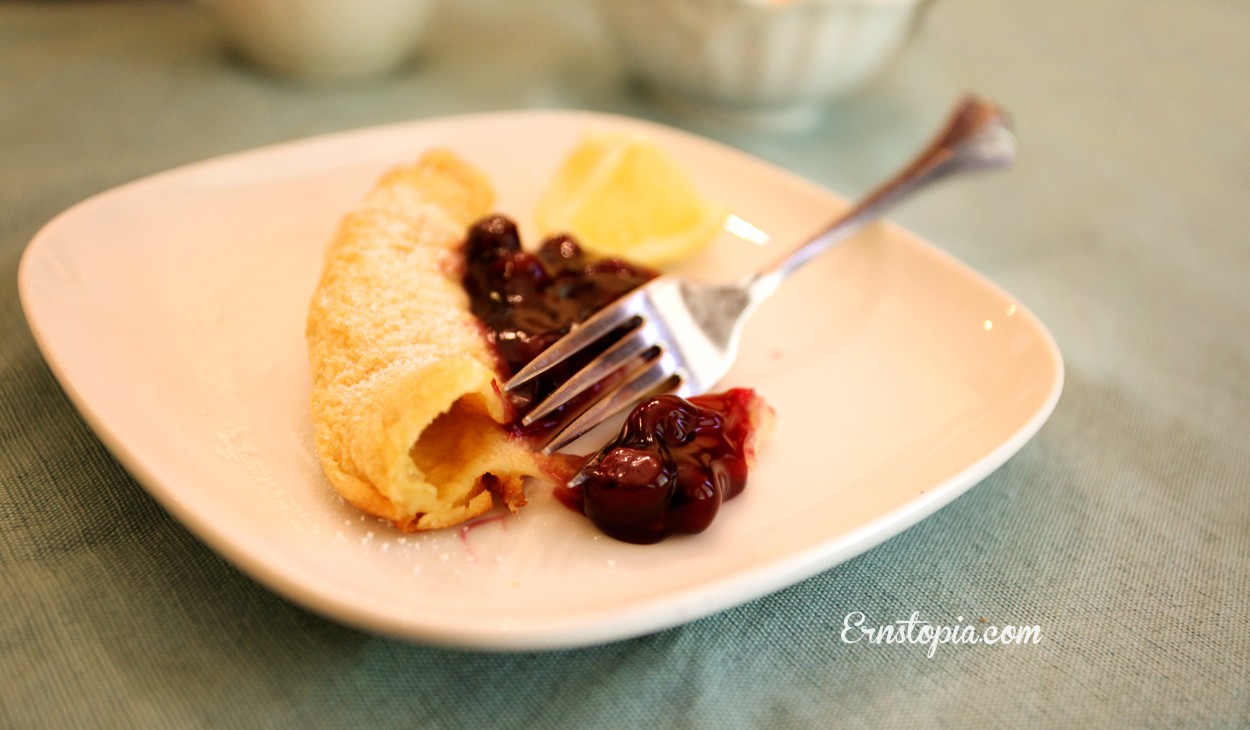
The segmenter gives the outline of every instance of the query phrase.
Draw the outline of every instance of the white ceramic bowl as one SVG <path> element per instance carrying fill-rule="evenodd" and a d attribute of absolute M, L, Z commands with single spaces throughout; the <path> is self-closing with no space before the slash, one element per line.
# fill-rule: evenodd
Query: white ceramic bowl
<path fill-rule="evenodd" d="M 632 72 L 656 91 L 672 99 L 713 107 L 754 118 L 799 121 L 806 120 L 821 102 L 859 87 L 884 68 L 905 46 L 929 0 L 599 0 Z"/>
<path fill-rule="evenodd" d="M 423 35 L 426 18 L 435 0 L 215 0 L 235 44 L 250 60 L 267 69 L 287 76 L 316 81 L 355 78 L 383 72 L 400 64 L 416 51 Z"/>

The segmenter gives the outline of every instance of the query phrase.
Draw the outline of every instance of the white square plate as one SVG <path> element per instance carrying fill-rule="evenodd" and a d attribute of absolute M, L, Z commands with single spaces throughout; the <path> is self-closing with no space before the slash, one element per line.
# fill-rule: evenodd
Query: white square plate
<path fill-rule="evenodd" d="M 531 220 L 539 192 L 584 128 L 591 123 L 646 131 L 691 171 L 702 190 L 772 237 L 767 248 L 724 234 L 685 270 L 712 280 L 737 276 L 794 247 L 846 208 L 842 198 L 724 145 L 639 120 L 577 112 L 526 111 L 436 119 L 315 138 L 210 160 L 140 180 L 89 199 L 50 222 L 27 247 L 19 274 L 22 303 L 41 349 L 68 394 L 109 449 L 168 510 L 217 551 L 272 589 L 320 613 L 368 630 L 441 644 L 494 649 L 556 648 L 606 642 L 678 625 L 795 583 L 872 547 L 935 511 L 997 468 L 1040 428 L 1060 395 L 1063 363 L 1049 332 L 1014 299 L 950 256 L 896 226 L 880 223 L 796 275 L 747 324 L 740 360 L 723 385 L 756 387 L 776 408 L 779 423 L 744 494 L 725 505 L 709 531 L 645 547 L 612 541 L 550 497 L 549 485 L 530 485 L 531 504 L 519 514 L 432 533 L 405 535 L 345 504 L 325 480 L 312 444 L 304 320 L 326 243 L 342 215 L 387 167 L 444 145 L 486 170 L 498 192 L 497 209 L 518 221 L 528 245 L 538 244 Z"/>

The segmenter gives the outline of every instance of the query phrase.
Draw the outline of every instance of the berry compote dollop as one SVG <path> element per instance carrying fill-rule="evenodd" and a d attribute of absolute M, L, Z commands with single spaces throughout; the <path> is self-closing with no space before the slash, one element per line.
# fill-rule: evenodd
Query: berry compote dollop
<path fill-rule="evenodd" d="M 466 264 L 463 283 L 471 301 L 471 312 L 485 324 L 492 344 L 512 374 L 516 372 L 572 328 L 626 293 L 655 277 L 655 272 L 615 258 L 590 260 L 571 236 L 557 235 L 547 238 L 536 253 L 523 251 L 515 223 L 503 216 L 492 215 L 470 226 L 464 250 Z M 557 367 L 533 384 L 510 394 L 512 404 L 521 415 L 589 361 L 598 352 L 587 352 L 572 361 Z M 552 429 L 566 414 L 567 408 L 535 426 L 535 432 Z"/>
<path fill-rule="evenodd" d="M 771 419 L 772 410 L 750 389 L 737 389 L 685 399 L 665 394 L 644 402 L 631 413 L 620 436 L 588 461 L 579 484 L 557 488 L 556 495 L 568 506 L 587 515 L 605 534 L 624 541 L 643 544 L 658 542 L 673 533 L 702 533 L 714 519 L 722 502 L 742 492 L 760 427 Z M 657 276 L 654 272 L 616 258 L 590 260 L 571 236 L 549 236 L 535 254 L 523 251 L 515 223 L 495 214 L 471 226 L 464 248 L 465 266 L 463 285 L 469 295 L 473 314 L 485 324 L 488 338 L 511 373 L 515 373 L 575 326 L 623 295 Z M 603 350 L 589 348 L 508 396 L 518 416 L 513 428 L 517 435 L 539 437 L 556 429 L 597 395 L 594 388 L 529 428 L 521 428 L 518 418 Z"/>
<path fill-rule="evenodd" d="M 648 544 L 657 542 L 674 533 L 699 533 L 706 529 L 717 515 L 722 502 L 741 494 L 746 484 L 748 468 L 754 460 L 754 443 L 771 420 L 772 410 L 752 389 L 738 389 L 686 399 L 665 394 L 643 402 L 630 414 L 620 435 L 594 456 L 583 470 L 584 478 L 579 485 L 557 489 L 557 496 L 571 507 L 583 512 L 594 524 L 611 537 L 631 543 Z"/>

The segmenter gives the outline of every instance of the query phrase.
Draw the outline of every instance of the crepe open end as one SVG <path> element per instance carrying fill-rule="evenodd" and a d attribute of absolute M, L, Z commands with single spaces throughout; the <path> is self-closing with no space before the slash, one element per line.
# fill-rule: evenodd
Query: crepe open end
<path fill-rule="evenodd" d="M 500 395 L 498 361 L 461 285 L 461 246 L 468 226 L 489 212 L 495 197 L 485 175 L 446 150 L 430 150 L 416 163 L 393 169 L 346 215 L 328 248 L 323 273 L 310 303 L 306 330 L 313 381 L 311 407 L 317 448 L 327 478 L 341 495 L 364 512 L 388 519 L 404 532 L 448 527 L 486 512 L 499 497 L 513 512 L 525 503 L 521 480 L 527 476 L 551 476 L 559 472 L 559 462 L 543 458 L 504 429 L 512 412 Z"/>

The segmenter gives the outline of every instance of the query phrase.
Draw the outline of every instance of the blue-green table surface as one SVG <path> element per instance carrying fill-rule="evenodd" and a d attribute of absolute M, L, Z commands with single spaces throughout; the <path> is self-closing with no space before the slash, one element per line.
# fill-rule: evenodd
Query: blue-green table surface
<path fill-rule="evenodd" d="M 395 75 L 351 85 L 308 88 L 255 73 L 226 54 L 209 6 L 174 2 L 0 3 L 0 727 L 982 727 L 1250 727 L 1250 226 L 1250 5 L 1242 0 L 943 0 L 934 6 L 913 45 L 878 83 L 831 106 L 819 127 L 789 136 L 734 130 L 670 114 L 626 83 L 593 9 L 577 0 L 456 0 L 437 10 L 425 54 Z M 1066 357 L 1067 386 L 1051 420 L 1008 464 L 934 516 L 859 557 L 784 591 L 682 627 L 605 646 L 547 653 L 489 654 L 436 649 L 368 635 L 310 614 L 257 584 L 212 552 L 158 506 L 112 458 L 72 408 L 33 343 L 15 291 L 19 256 L 37 229 L 64 208 L 119 183 L 207 157 L 324 132 L 454 113 L 525 107 L 587 108 L 647 117 L 719 138 L 851 196 L 858 194 L 910 155 L 965 88 L 996 98 L 1013 111 L 1023 149 L 1009 173 L 952 183 L 905 205 L 895 217 L 1015 293 L 1049 326 Z M 925 647 L 846 644 L 838 636 L 847 612 L 878 622 L 963 615 L 1042 627 L 1037 645 Z"/>

